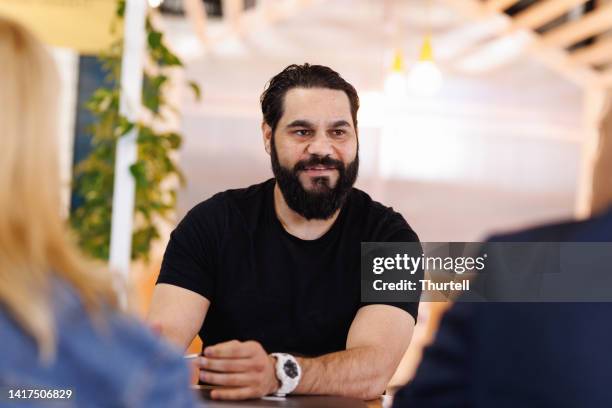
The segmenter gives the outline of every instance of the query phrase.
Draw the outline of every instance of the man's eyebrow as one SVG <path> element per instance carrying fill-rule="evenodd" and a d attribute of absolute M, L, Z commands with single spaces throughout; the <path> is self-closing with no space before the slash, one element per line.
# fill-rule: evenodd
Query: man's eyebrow
<path fill-rule="evenodd" d="M 299 120 L 295 120 L 287 125 L 286 127 L 289 128 L 305 127 L 306 128 L 314 128 L 314 125 L 310 122 L 306 120 L 305 120 L 297 119 Z"/>
<path fill-rule="evenodd" d="M 330 126 L 328 127 L 332 128 L 347 127 L 351 128 L 351 124 L 345 120 L 337 120 L 339 121 L 332 122 Z"/>

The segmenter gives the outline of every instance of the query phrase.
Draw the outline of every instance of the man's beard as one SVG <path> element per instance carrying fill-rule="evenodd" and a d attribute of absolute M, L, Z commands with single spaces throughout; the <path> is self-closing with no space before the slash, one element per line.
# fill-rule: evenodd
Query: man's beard
<path fill-rule="evenodd" d="M 272 169 L 281 192 L 288 206 L 307 220 L 316 219 L 325 220 L 331 218 L 344 203 L 346 198 L 357 178 L 359 163 L 359 155 L 357 154 L 354 160 L 346 166 L 341 161 L 317 155 L 313 155 L 307 160 L 298 161 L 292 169 L 284 168 L 279 162 L 273 136 L 271 142 L 271 157 Z M 312 177 L 313 191 L 307 191 L 303 186 L 299 178 L 299 172 L 309 167 L 318 165 L 335 168 L 339 174 L 335 187 L 330 187 L 330 180 L 329 176 Z"/>

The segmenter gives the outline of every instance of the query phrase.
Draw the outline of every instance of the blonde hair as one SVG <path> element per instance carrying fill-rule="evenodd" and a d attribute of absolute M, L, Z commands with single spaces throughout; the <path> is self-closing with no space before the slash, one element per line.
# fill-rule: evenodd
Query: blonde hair
<path fill-rule="evenodd" d="M 0 17 L 0 159 L 0 304 L 27 334 L 35 338 L 42 361 L 50 361 L 54 356 L 56 341 L 51 292 L 54 278 L 60 278 L 72 286 L 90 313 L 100 310 L 103 305 L 115 306 L 116 302 L 109 274 L 91 267 L 81 256 L 73 244 L 61 215 L 61 189 L 55 117 L 58 102 L 59 82 L 54 63 L 44 47 L 23 27 Z"/>

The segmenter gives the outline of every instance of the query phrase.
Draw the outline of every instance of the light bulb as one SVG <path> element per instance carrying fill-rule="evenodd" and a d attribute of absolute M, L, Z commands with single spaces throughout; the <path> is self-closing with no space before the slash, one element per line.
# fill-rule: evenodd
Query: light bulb
<path fill-rule="evenodd" d="M 443 79 L 442 77 L 442 73 L 434 62 L 430 60 L 421 60 L 414 65 L 410 71 L 408 79 L 408 83 L 409 89 L 414 91 L 417 93 L 425 95 L 432 95 L 438 92 L 442 86 Z"/>
<path fill-rule="evenodd" d="M 384 91 L 385 95 L 396 98 L 397 97 L 401 97 L 406 95 L 407 87 L 407 80 L 405 75 L 403 72 L 393 71 L 386 76 L 384 86 Z"/>
<path fill-rule="evenodd" d="M 163 0 L 148 0 L 148 3 L 150 7 L 155 8 L 159 7 L 162 4 Z"/>
<path fill-rule="evenodd" d="M 395 49 L 390 69 L 385 78 L 384 85 L 384 92 L 387 97 L 391 99 L 400 99 L 406 96 L 407 92 L 407 80 L 404 67 L 403 56 L 401 49 Z"/>

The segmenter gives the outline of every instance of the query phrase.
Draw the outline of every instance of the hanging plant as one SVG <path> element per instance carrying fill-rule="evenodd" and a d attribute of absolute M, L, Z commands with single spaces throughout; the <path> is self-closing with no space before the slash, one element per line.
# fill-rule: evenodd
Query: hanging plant
<path fill-rule="evenodd" d="M 148 260 L 152 242 L 160 236 L 158 226 L 159 219 L 169 219 L 177 203 L 177 186 L 184 184 L 185 180 L 173 157 L 182 144 L 182 135 L 176 132 L 159 132 L 149 123 L 129 121 L 119 113 L 121 63 L 123 40 L 119 39 L 111 45 L 108 51 L 99 57 L 106 74 L 105 85 L 94 92 L 84 107 L 94 115 L 95 120 L 88 130 L 91 134 L 92 150 L 75 168 L 74 191 L 83 198 L 82 205 L 72 212 L 70 222 L 76 233 L 79 244 L 88 255 L 101 260 L 108 260 L 109 256 L 114 177 L 115 154 L 117 141 L 133 129 L 137 130 L 138 160 L 130 169 L 135 181 L 135 200 L 134 229 L 132 243 L 132 259 L 137 260 Z M 151 123 L 164 122 L 164 112 L 175 111 L 164 97 L 164 89 L 169 83 L 169 70 L 182 67 L 182 61 L 165 45 L 164 34 L 155 28 L 149 14 L 146 19 L 147 55 L 148 59 L 143 77 L 142 106 L 150 113 Z M 125 0 L 119 0 L 115 19 L 111 29 L 115 32 L 117 26 L 123 22 L 125 10 Z M 196 97 L 200 99 L 200 87 L 194 82 L 188 82 Z"/>

